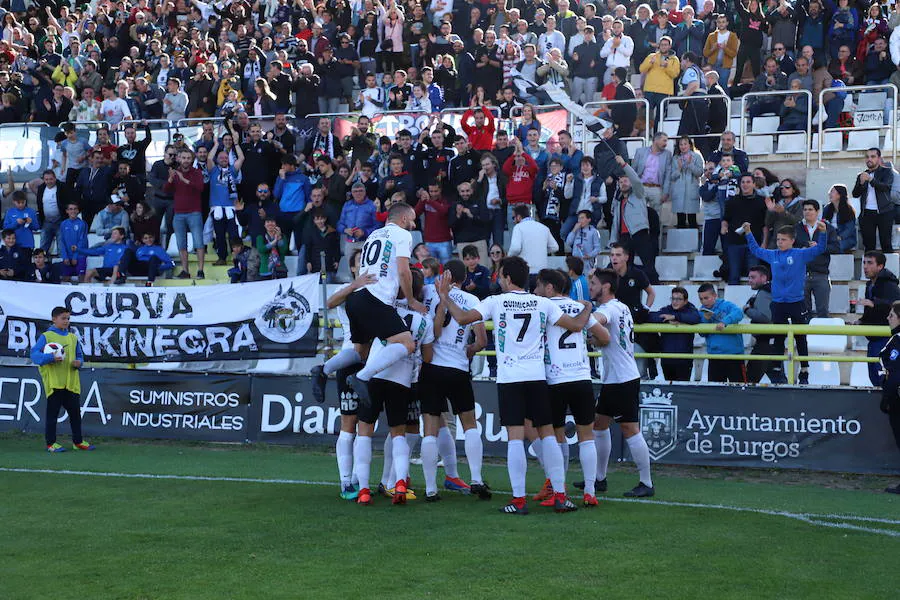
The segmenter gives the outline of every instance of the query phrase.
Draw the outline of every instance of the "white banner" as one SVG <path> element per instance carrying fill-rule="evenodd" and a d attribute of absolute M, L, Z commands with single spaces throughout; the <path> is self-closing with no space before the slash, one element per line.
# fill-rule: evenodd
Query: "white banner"
<path fill-rule="evenodd" d="M 316 314 L 320 307 L 319 274 L 293 278 L 242 284 L 151 288 L 54 285 L 0 281 L 0 356 L 27 357 L 36 339 L 50 324 L 50 316 L 54 307 L 61 306 L 71 310 L 73 328 L 80 339 L 86 360 L 100 362 L 143 362 L 209 360 L 235 360 L 311 356 L 315 354 L 318 335 Z"/>

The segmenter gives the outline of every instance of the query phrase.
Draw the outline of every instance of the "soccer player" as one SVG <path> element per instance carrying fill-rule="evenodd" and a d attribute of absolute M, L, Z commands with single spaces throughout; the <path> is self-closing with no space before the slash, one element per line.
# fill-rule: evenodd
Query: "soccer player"
<path fill-rule="evenodd" d="M 652 497 L 655 492 L 651 479 L 649 449 L 640 430 L 639 415 L 640 377 L 634 357 L 634 328 L 632 316 L 628 307 L 616 299 L 617 274 L 610 270 L 595 270 L 590 280 L 590 295 L 600 305 L 593 317 L 608 330 L 610 342 L 602 352 L 603 382 L 597 404 L 594 432 L 597 449 L 597 491 L 607 491 L 606 476 L 611 449 L 610 422 L 618 423 L 640 475 L 640 480 L 637 486 L 625 493 L 625 497 Z"/>
<path fill-rule="evenodd" d="M 465 449 L 471 475 L 471 487 L 450 472 L 455 466 L 455 451 L 451 461 L 444 455 L 446 476 L 443 487 L 458 491 L 468 491 L 483 500 L 491 499 L 491 492 L 482 479 L 483 444 L 475 421 L 475 401 L 469 366 L 470 358 L 486 345 L 486 332 L 482 322 L 463 326 L 455 321 L 443 302 L 436 307 L 434 322 L 434 357 L 431 363 L 423 364 L 419 388 L 426 435 L 422 442 L 422 460 L 426 489 L 426 503 L 441 500 L 437 490 L 436 476 L 438 464 L 439 442 L 438 436 L 442 427 L 442 415 L 447 409 L 449 402 L 454 414 L 458 416 L 465 432 Z M 451 279 L 449 295 L 457 305 L 467 311 L 480 303 L 477 297 L 460 289 L 467 276 L 466 266 L 459 260 L 451 260 L 444 266 Z M 471 329 L 475 334 L 475 343 L 468 343 Z"/>
<path fill-rule="evenodd" d="M 335 373 L 340 402 L 341 420 L 341 428 L 336 445 L 336 453 L 341 483 L 341 498 L 348 500 L 356 500 L 359 491 L 353 484 L 353 445 L 357 426 L 358 398 L 353 390 L 346 385 L 346 377 L 362 368 L 361 358 L 353 346 L 349 321 L 343 305 L 350 294 L 356 290 L 376 280 L 375 276 L 370 274 L 357 277 L 361 250 L 357 249 L 349 259 L 350 272 L 355 277 L 354 281 L 334 293 L 327 300 L 327 308 L 335 310 L 342 329 L 343 339 L 340 351 L 322 365 L 317 365 L 311 370 L 314 398 L 320 403 L 325 402 L 325 387 L 328 375 Z"/>
<path fill-rule="evenodd" d="M 414 351 L 375 374 L 369 383 L 370 402 L 360 402 L 358 433 L 354 449 L 354 466 L 360 486 L 357 502 L 362 505 L 371 504 L 371 492 L 369 485 L 372 450 L 372 436 L 379 413 L 384 408 L 391 436 L 393 467 L 397 480 L 394 486 L 393 504 L 406 504 L 407 480 L 409 473 L 409 447 L 405 438 L 407 428 L 417 352 L 421 354 L 421 359 L 426 363 L 432 361 L 434 336 L 431 321 L 422 313 L 400 308 L 395 313 L 407 329 L 414 346 Z M 421 294 L 424 278 L 419 270 L 412 270 L 410 284 L 414 291 L 409 298 L 409 304 L 413 304 Z M 373 347 L 371 357 L 377 359 L 381 353 L 390 351 L 391 345 L 379 341 Z M 355 326 L 351 321 L 351 327 L 355 334 Z"/>
<path fill-rule="evenodd" d="M 557 325 L 573 332 L 580 332 L 588 321 L 590 304 L 575 318 L 565 315 L 555 303 L 524 291 L 530 281 L 528 263 L 520 257 L 506 257 L 501 262 L 498 277 L 502 293 L 485 299 L 473 309 L 463 310 L 450 295 L 451 276 L 444 274 L 438 292 L 451 315 L 461 326 L 487 319 L 494 322 L 498 370 L 497 378 L 500 419 L 508 434 L 508 470 L 513 492 L 513 500 L 500 511 L 509 514 L 528 514 L 525 493 L 527 463 L 523 440 L 526 414 L 531 419 L 544 441 L 543 461 L 554 489 L 554 510 L 564 513 L 578 509 L 565 495 L 563 458 L 553 432 L 550 404 L 543 361 L 546 349 L 546 326 Z"/>
<path fill-rule="evenodd" d="M 592 429 L 596 403 L 594 398 L 585 335 L 581 332 L 571 332 L 557 325 L 550 325 L 547 330 L 547 346 L 548 354 L 545 360 L 545 370 L 549 391 L 555 436 L 564 457 L 568 456 L 568 444 L 565 433 L 565 420 L 567 408 L 574 418 L 579 444 L 579 457 L 586 482 L 583 499 L 584 507 L 598 506 L 594 487 L 597 468 L 597 453 Z M 570 299 L 568 295 L 569 277 L 558 269 L 542 269 L 538 274 L 535 294 L 549 299 L 558 306 L 563 313 L 575 317 L 583 311 L 583 304 Z M 609 333 L 593 316 L 588 319 L 586 327 L 598 345 L 605 346 L 609 343 Z"/>
<path fill-rule="evenodd" d="M 351 293 L 345 303 L 351 329 L 353 345 L 361 357 L 367 357 L 365 367 L 355 374 L 347 377 L 347 383 L 357 394 L 362 405 L 370 401 L 366 384 L 379 372 L 406 358 L 417 349 L 410 329 L 393 306 L 400 290 L 408 301 L 408 306 L 411 311 L 423 313 L 428 312 L 412 291 L 412 276 L 409 265 L 412 241 L 411 231 L 415 225 L 416 213 L 412 207 L 404 203 L 397 203 L 390 207 L 386 226 L 371 233 L 363 247 L 360 259 L 359 275 L 373 274 L 377 277 L 377 281 Z M 367 356 L 372 342 L 377 337 L 385 346 L 374 356 Z"/>

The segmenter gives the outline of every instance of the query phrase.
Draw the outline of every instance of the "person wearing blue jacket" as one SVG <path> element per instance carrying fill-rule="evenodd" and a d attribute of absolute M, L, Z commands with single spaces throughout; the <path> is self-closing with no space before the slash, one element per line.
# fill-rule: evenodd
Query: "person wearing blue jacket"
<path fill-rule="evenodd" d="M 137 247 L 129 247 L 124 251 L 121 261 L 113 270 L 113 280 L 115 284 L 125 284 L 127 275 L 136 276 L 147 276 L 146 286 L 151 287 L 156 278 L 161 271 L 167 271 L 174 268 L 174 263 L 163 248 L 155 243 L 155 238 L 153 234 L 148 232 L 143 235 L 142 244 Z"/>
<path fill-rule="evenodd" d="M 123 255 L 127 248 L 127 231 L 122 227 L 114 227 L 111 231 L 111 236 L 108 242 L 100 246 L 93 248 L 80 248 L 77 252 L 78 256 L 103 256 L 103 263 L 102 267 L 94 269 L 88 269 L 85 274 L 83 280 L 86 283 L 92 282 L 96 279 L 103 281 L 108 278 L 112 277 L 115 268 L 121 261 Z"/>
<path fill-rule="evenodd" d="M 696 307 L 688 301 L 688 291 L 682 287 L 674 287 L 671 293 L 671 303 L 661 309 L 650 314 L 650 322 L 657 323 L 696 325 L 700 323 L 700 314 Z M 693 354 L 694 333 L 662 333 L 661 338 L 661 352 L 666 353 Z M 665 379 L 669 381 L 689 381 L 693 363 L 692 359 L 684 359 L 662 358 L 661 362 Z"/>
<path fill-rule="evenodd" d="M 26 206 L 27 200 L 24 192 L 18 191 L 13 193 L 13 206 L 7 212 L 3 221 L 3 229 L 13 229 L 16 233 L 17 244 L 24 248 L 32 249 L 35 247 L 33 232 L 40 230 L 40 224 L 38 216 L 35 210 Z"/>
<path fill-rule="evenodd" d="M 582 210 L 577 213 L 577 222 L 574 228 L 568 235 L 565 240 L 566 246 L 571 247 L 572 255 L 582 259 L 589 268 L 593 268 L 599 255 L 603 252 L 599 231 L 591 224 L 593 213 L 589 210 Z"/>
<path fill-rule="evenodd" d="M 68 204 L 66 208 L 67 219 L 60 224 L 58 238 L 58 245 L 59 255 L 62 260 L 60 271 L 60 278 L 72 277 L 84 274 L 86 267 L 86 257 L 77 255 L 79 250 L 88 248 L 88 224 L 77 216 L 80 210 L 79 205 L 73 202 Z"/>
<path fill-rule="evenodd" d="M 371 233 L 381 225 L 376 219 L 376 208 L 372 200 L 367 197 L 365 185 L 358 182 L 351 187 L 351 201 L 344 202 L 337 225 L 337 230 L 344 238 L 346 244 L 351 246 L 344 252 L 349 255 L 355 247 L 361 248 Z"/>
<path fill-rule="evenodd" d="M 718 298 L 716 289 L 711 283 L 706 283 L 700 286 L 698 293 L 701 304 L 700 312 L 702 324 L 716 324 L 717 331 L 723 331 L 726 326 L 740 323 L 743 317 L 743 313 L 740 307 L 731 302 Z M 721 360 L 709 360 L 708 377 L 708 382 L 721 382 L 744 383 L 744 361 L 731 359 Z M 744 346 L 742 334 L 712 333 L 714 334 L 700 334 L 706 338 L 707 354 L 734 355 L 744 354 Z"/>
<path fill-rule="evenodd" d="M 805 288 L 807 265 L 827 250 L 827 233 L 826 224 L 820 220 L 817 225 L 818 234 L 815 242 L 810 242 L 809 247 L 800 249 L 794 248 L 795 230 L 793 226 L 784 226 L 776 232 L 776 250 L 769 250 L 760 248 L 751 232 L 749 223 L 743 223 L 743 229 L 751 254 L 769 264 L 772 274 L 772 294 L 771 311 L 773 324 L 806 324 Z M 802 356 L 808 355 L 808 347 L 806 337 L 797 335 L 796 340 L 798 354 Z M 809 383 L 809 375 L 808 362 L 801 362 L 799 382 L 803 386 Z M 784 352 L 785 336 L 774 336 L 774 349 L 777 355 Z"/>
<path fill-rule="evenodd" d="M 292 155 L 284 155 L 281 160 L 282 165 L 274 186 L 273 195 L 278 202 L 278 212 L 277 222 L 289 247 L 292 234 L 296 233 L 295 238 L 296 247 L 300 248 L 302 241 L 302 233 L 299 229 L 299 222 L 304 214 L 304 210 L 309 201 L 312 187 L 309 178 L 298 169 L 297 159 Z M 301 262 L 305 262 L 305 258 L 301 257 Z"/>

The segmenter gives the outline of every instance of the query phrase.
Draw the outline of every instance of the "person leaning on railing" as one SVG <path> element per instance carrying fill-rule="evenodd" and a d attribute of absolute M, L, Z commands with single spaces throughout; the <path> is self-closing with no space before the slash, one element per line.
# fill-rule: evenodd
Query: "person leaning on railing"
<path fill-rule="evenodd" d="M 887 316 L 888 323 L 891 328 L 892 336 L 882 350 L 879 355 L 885 376 L 882 386 L 882 397 L 880 407 L 882 411 L 888 415 L 895 441 L 900 449 L 900 302 L 896 301 L 892 303 Z M 900 483 L 898 485 L 886 488 L 886 492 L 900 495 Z"/>
<path fill-rule="evenodd" d="M 887 321 L 890 306 L 900 299 L 900 288 L 897 276 L 885 267 L 886 260 L 884 254 L 879 251 L 870 251 L 865 253 L 863 260 L 863 273 L 868 280 L 865 290 L 865 298 L 858 300 L 858 305 L 863 307 L 863 313 L 857 324 L 862 325 L 876 325 L 883 326 Z M 869 337 L 868 338 L 867 357 L 877 357 L 887 341 L 886 337 Z M 869 363 L 869 376 L 873 387 L 881 384 L 882 379 L 878 363 Z"/>

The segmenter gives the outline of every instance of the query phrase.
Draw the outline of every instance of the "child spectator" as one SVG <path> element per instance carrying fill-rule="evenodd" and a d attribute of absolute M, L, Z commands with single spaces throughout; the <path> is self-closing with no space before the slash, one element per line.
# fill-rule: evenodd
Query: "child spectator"
<path fill-rule="evenodd" d="M 586 275 L 584 272 L 585 265 L 583 260 L 574 256 L 567 256 L 566 262 L 570 283 L 569 297 L 577 301 L 590 299 L 589 289 Z"/>
<path fill-rule="evenodd" d="M 439 260 L 432 256 L 427 256 L 421 262 L 421 268 L 423 275 L 425 285 L 430 285 L 435 283 L 436 277 L 440 275 L 442 271 L 442 266 Z"/>
<path fill-rule="evenodd" d="M 32 254 L 32 269 L 29 275 L 28 281 L 39 283 L 46 283 L 59 284 L 58 270 L 48 262 L 46 253 L 43 249 L 37 248 Z"/>
<path fill-rule="evenodd" d="M 33 232 L 40 230 L 40 225 L 38 216 L 34 209 L 26 206 L 27 202 L 27 198 L 24 191 L 18 190 L 12 194 L 13 207 L 8 210 L 4 218 L 3 225 L 3 229 L 11 229 L 15 231 L 18 244 L 24 248 L 33 249 L 35 245 Z"/>
<path fill-rule="evenodd" d="M 108 243 L 94 248 L 87 248 L 79 249 L 77 253 L 80 256 L 103 256 L 103 264 L 101 268 L 87 270 L 82 280 L 86 283 L 93 282 L 95 278 L 100 280 L 101 282 L 112 277 L 114 269 L 121 261 L 123 255 L 127 247 L 127 233 L 125 229 L 121 227 L 116 227 L 112 229 Z"/>
<path fill-rule="evenodd" d="M 287 277 L 287 270 L 283 260 L 288 251 L 288 244 L 276 222 L 275 217 L 268 217 L 265 222 L 265 233 L 256 238 L 256 248 L 260 255 L 260 279 L 274 279 Z"/>
<path fill-rule="evenodd" d="M 174 270 L 174 263 L 163 248 L 155 243 L 155 238 L 152 233 L 147 232 L 143 235 L 141 244 L 135 248 L 126 248 L 120 263 L 113 268 L 112 278 L 115 284 L 125 284 L 127 276 L 147 276 L 146 287 L 152 287 L 153 283 L 160 272 Z"/>
<path fill-rule="evenodd" d="M 697 325 L 700 321 L 700 314 L 696 307 L 688 301 L 688 292 L 682 287 L 675 287 L 671 294 L 671 303 L 661 309 L 650 314 L 650 322 L 655 323 Z M 660 347 L 661 352 L 673 354 L 693 354 L 694 333 L 664 333 L 660 335 L 661 340 Z M 669 381 L 689 381 L 694 361 L 690 359 L 681 359 L 663 358 L 661 362 L 665 379 Z"/>
<path fill-rule="evenodd" d="M 4 229 L 2 232 L 2 246 L 0 246 L 0 279 L 24 281 L 28 279 L 29 269 L 30 250 L 24 248 L 17 244 L 16 235 L 15 231 L 11 229 Z"/>
<path fill-rule="evenodd" d="M 585 265 L 589 269 L 594 267 L 597 257 L 602 251 L 600 235 L 598 230 L 591 224 L 593 213 L 588 210 L 583 210 L 578 212 L 576 225 L 569 234 L 566 240 L 566 245 L 572 249 L 572 255 L 583 260 Z"/>
<path fill-rule="evenodd" d="M 490 295 L 491 279 L 491 273 L 488 268 L 480 264 L 480 254 L 478 248 L 473 245 L 466 245 L 462 251 L 462 258 L 466 268 L 466 277 L 461 287 L 465 291 L 470 293 L 482 300 Z"/>
<path fill-rule="evenodd" d="M 241 283 L 257 281 L 259 277 L 260 257 L 256 249 L 244 245 L 243 240 L 237 239 L 231 241 L 233 266 L 227 273 L 231 279 L 231 283 Z"/>
<path fill-rule="evenodd" d="M 326 276 L 326 283 L 334 283 L 340 257 L 340 241 L 337 231 L 328 224 L 324 209 L 319 208 L 313 210 L 313 217 L 314 228 L 307 231 L 303 244 L 306 249 L 307 269 L 308 273 L 320 273 L 323 269 L 322 254 L 324 251 L 324 269 Z"/>
<path fill-rule="evenodd" d="M 58 243 L 59 255 L 62 260 L 60 271 L 60 278 L 70 278 L 83 275 L 86 269 L 86 258 L 77 256 L 79 249 L 88 249 L 88 225 L 78 217 L 79 205 L 73 202 L 66 206 L 67 219 L 62 222 L 60 226 Z"/>
<path fill-rule="evenodd" d="M 698 292 L 701 303 L 701 323 L 708 324 L 716 324 L 716 331 L 722 331 L 726 326 L 740 323 L 743 317 L 743 313 L 740 307 L 731 302 L 718 298 L 716 289 L 711 283 L 705 283 L 700 286 Z M 744 383 L 745 379 L 743 361 L 730 359 L 722 360 L 711 359 L 709 363 L 708 374 L 708 382 L 719 382 Z M 717 333 L 713 334 L 701 334 L 706 340 L 708 354 L 740 355 L 744 354 L 744 347 L 742 335 L 738 334 L 730 334 Z"/>

